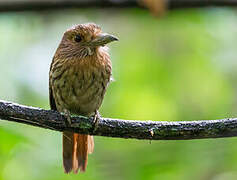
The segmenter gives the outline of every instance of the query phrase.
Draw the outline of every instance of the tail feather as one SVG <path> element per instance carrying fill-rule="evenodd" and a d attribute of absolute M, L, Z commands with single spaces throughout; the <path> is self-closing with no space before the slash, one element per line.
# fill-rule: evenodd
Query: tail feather
<path fill-rule="evenodd" d="M 69 132 L 63 132 L 63 162 L 64 172 L 66 173 L 70 173 L 72 171 L 73 155 L 73 133 Z"/>
<path fill-rule="evenodd" d="M 80 168 L 80 172 L 85 172 L 87 164 L 88 158 L 88 153 L 92 153 L 94 148 L 94 145 L 93 136 L 79 134 L 75 133 L 67 132 L 63 132 L 63 162 L 65 173 L 68 173 L 72 171 L 72 169 L 74 173 L 77 173 Z"/>
<path fill-rule="evenodd" d="M 72 164 L 73 172 L 76 174 L 78 171 L 78 167 L 77 152 L 77 146 L 78 138 L 79 134 L 75 133 L 74 132 L 74 136 L 72 137 L 74 137 L 73 152 L 73 166 Z"/>
<path fill-rule="evenodd" d="M 88 136 L 88 153 L 91 154 L 93 153 L 94 149 L 94 141 L 93 136 Z"/>
<path fill-rule="evenodd" d="M 78 169 L 74 170 L 74 173 L 78 173 L 77 172 L 79 168 L 81 172 L 85 172 L 87 164 L 88 158 L 88 135 L 83 135 L 79 134 L 77 142 L 77 155 L 76 157 L 78 161 Z"/>

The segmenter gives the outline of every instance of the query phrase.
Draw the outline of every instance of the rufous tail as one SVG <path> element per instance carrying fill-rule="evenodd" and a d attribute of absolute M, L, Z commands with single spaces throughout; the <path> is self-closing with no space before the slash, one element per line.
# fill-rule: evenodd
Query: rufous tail
<path fill-rule="evenodd" d="M 74 173 L 77 173 L 79 169 L 81 173 L 82 172 L 85 172 L 87 164 L 88 158 L 88 154 L 93 152 L 94 147 L 94 143 L 93 136 L 88 135 L 84 135 L 70 132 L 63 132 L 63 161 L 64 171 L 65 173 L 69 173 L 73 170 Z"/>

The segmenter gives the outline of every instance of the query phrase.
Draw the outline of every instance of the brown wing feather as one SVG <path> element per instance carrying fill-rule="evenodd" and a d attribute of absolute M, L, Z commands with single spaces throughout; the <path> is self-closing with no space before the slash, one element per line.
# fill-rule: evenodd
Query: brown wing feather
<path fill-rule="evenodd" d="M 56 103 L 53 95 L 51 81 L 50 83 L 50 79 L 49 80 L 49 101 L 51 110 L 57 110 Z M 54 63 L 54 57 L 50 66 L 50 72 L 51 72 L 53 61 Z M 49 77 L 50 78 L 50 75 Z"/>
<path fill-rule="evenodd" d="M 49 86 L 49 98 L 50 106 L 51 110 L 57 110 L 55 100 L 53 95 L 51 86 Z"/>

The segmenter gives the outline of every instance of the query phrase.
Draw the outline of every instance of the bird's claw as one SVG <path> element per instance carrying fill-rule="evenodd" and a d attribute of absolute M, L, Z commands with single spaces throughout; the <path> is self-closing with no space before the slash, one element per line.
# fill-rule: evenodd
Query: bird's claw
<path fill-rule="evenodd" d="M 94 127 L 93 128 L 93 132 L 95 132 L 98 127 L 99 121 L 101 117 L 99 112 L 97 111 L 96 110 L 94 117 L 93 123 Z"/>
<path fill-rule="evenodd" d="M 71 118 L 70 112 L 68 110 L 64 110 L 65 116 L 66 116 L 68 125 L 71 126 L 72 123 Z"/>

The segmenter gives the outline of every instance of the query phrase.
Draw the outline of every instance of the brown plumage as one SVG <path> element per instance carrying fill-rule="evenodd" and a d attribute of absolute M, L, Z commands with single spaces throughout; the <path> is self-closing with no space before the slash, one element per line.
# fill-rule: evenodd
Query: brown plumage
<path fill-rule="evenodd" d="M 107 87 L 110 81 L 111 75 L 111 63 L 109 55 L 105 46 L 108 43 L 117 40 L 117 38 L 108 34 L 103 34 L 100 27 L 92 23 L 84 24 L 77 25 L 69 29 L 65 32 L 53 58 L 50 68 L 49 79 L 49 93 L 51 109 L 66 113 L 67 115 L 74 114 L 86 116 L 95 116 L 102 102 Z M 65 173 L 72 172 L 77 173 L 79 168 L 82 173 L 86 170 L 88 157 L 88 153 L 92 153 L 94 148 L 94 142 L 92 136 L 68 132 L 63 132 L 63 164 Z M 70 124 L 70 118 L 68 120 Z"/>

